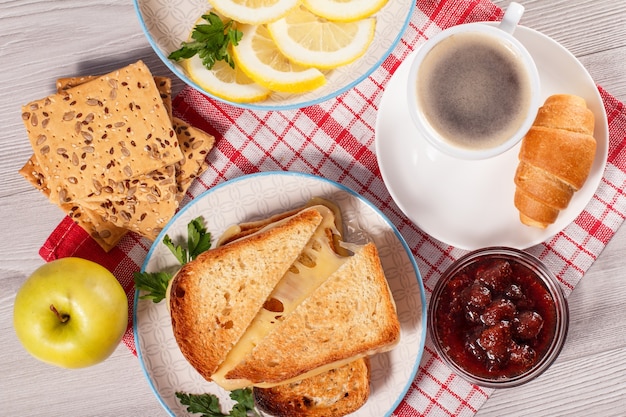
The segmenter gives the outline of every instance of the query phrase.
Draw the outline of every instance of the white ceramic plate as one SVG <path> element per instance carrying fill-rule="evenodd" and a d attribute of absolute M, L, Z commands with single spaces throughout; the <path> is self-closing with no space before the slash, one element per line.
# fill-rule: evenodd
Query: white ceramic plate
<path fill-rule="evenodd" d="M 378 68 L 399 41 L 410 19 L 415 7 L 415 0 L 391 0 L 375 14 L 377 21 L 374 39 L 365 55 L 354 62 L 331 71 L 327 76 L 327 84 L 313 91 L 302 94 L 273 94 L 264 101 L 250 104 L 228 103 L 241 107 L 264 110 L 281 110 L 304 107 L 321 102 L 336 96 L 350 89 Z M 180 47 L 181 42 L 186 41 L 196 22 L 210 7 L 206 0 L 134 0 L 136 11 L 143 30 L 155 52 L 173 73 L 189 85 L 209 96 L 221 101 L 226 101 L 211 95 L 187 77 L 180 64 L 166 58 L 170 53 Z"/>
<path fill-rule="evenodd" d="M 228 226 L 247 220 L 258 219 L 302 205 L 314 196 L 324 197 L 338 204 L 342 211 L 346 228 L 345 235 L 347 241 L 359 243 L 365 238 L 374 242 L 379 250 L 382 264 L 395 300 L 401 325 L 401 340 L 399 345 L 390 352 L 372 357 L 372 391 L 368 402 L 353 416 L 368 417 L 389 416 L 405 395 L 416 373 L 424 347 L 425 337 L 426 304 L 423 283 L 416 264 L 404 240 L 392 223 L 375 207 L 351 190 L 331 181 L 305 174 L 281 172 L 272 172 L 245 176 L 225 182 L 199 196 L 182 209 L 161 233 L 150 250 L 141 270 L 152 272 L 170 269 L 178 263 L 161 241 L 166 233 L 175 241 L 186 238 L 186 227 L 190 220 L 202 216 L 214 240 L 222 234 Z M 155 394 L 165 409 L 173 416 L 189 415 L 175 396 L 175 392 L 200 393 L 212 393 L 219 396 L 223 405 L 229 408 L 232 403 L 227 393 L 215 384 L 205 381 L 184 359 L 173 337 L 169 313 L 164 302 L 156 304 L 149 300 L 140 300 L 136 293 L 134 309 L 134 331 L 138 355 L 145 374 Z"/>
<path fill-rule="evenodd" d="M 543 230 L 527 227 L 519 222 L 519 215 L 513 203 L 515 187 L 513 182 L 520 144 L 498 157 L 480 161 L 463 161 L 442 155 L 420 138 L 407 111 L 406 86 L 411 56 L 402 64 L 389 82 L 381 102 L 376 125 L 376 151 L 383 179 L 399 208 L 422 230 L 440 241 L 462 249 L 472 250 L 483 247 L 498 245 L 524 249 L 547 240 L 570 224 L 582 211 L 591 199 L 601 180 L 606 163 L 608 148 L 608 124 L 603 104 L 595 83 L 580 62 L 562 46 L 550 38 L 529 28 L 518 27 L 514 34 L 526 47 L 536 61 L 541 80 L 542 102 L 550 95 L 560 93 L 576 94 L 586 99 L 588 107 L 594 112 L 596 123 L 594 135 L 597 141 L 597 151 L 590 174 L 583 188 L 576 193 L 566 210 L 562 211 L 554 224 Z"/>

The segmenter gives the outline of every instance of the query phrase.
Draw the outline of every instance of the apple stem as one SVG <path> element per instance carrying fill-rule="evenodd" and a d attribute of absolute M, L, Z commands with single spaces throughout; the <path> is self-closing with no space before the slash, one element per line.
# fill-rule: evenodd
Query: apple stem
<path fill-rule="evenodd" d="M 67 314 L 63 313 L 63 314 L 58 311 L 52 303 L 50 306 L 50 310 L 56 315 L 59 320 L 63 323 L 67 322 L 70 318 L 71 317 Z"/>

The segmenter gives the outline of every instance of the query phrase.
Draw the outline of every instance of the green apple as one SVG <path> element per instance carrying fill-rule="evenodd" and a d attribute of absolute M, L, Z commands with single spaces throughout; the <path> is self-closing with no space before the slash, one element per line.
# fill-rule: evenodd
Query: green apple
<path fill-rule="evenodd" d="M 118 345 L 128 325 L 128 301 L 124 290 L 114 275 L 101 265 L 81 258 L 70 257 L 56 260 L 45 264 L 33 272 L 18 291 L 15 299 L 13 323 L 19 340 L 27 351 L 36 358 L 44 362 L 66 368 L 79 368 L 93 365 L 107 359 Z"/>

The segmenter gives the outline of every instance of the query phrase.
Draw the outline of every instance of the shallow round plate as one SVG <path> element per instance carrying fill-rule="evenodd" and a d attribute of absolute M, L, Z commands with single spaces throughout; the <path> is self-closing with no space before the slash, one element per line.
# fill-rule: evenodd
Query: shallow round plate
<path fill-rule="evenodd" d="M 186 237 L 186 228 L 190 220 L 202 215 L 214 242 L 231 225 L 248 220 L 260 219 L 302 205 L 315 196 L 324 197 L 338 204 L 343 213 L 346 240 L 357 243 L 371 239 L 377 246 L 386 275 L 396 303 L 401 326 L 401 339 L 399 345 L 390 352 L 373 356 L 371 362 L 371 395 L 366 404 L 353 415 L 363 417 L 389 416 L 405 395 L 416 373 L 424 347 L 425 337 L 426 304 L 423 283 L 416 264 L 407 245 L 393 224 L 373 205 L 348 188 L 328 180 L 306 174 L 278 172 L 249 175 L 228 181 L 202 194 L 183 208 L 161 233 L 150 250 L 141 270 L 152 272 L 170 269 L 178 263 L 161 241 L 167 233 L 175 242 Z M 138 355 L 145 374 L 155 394 L 165 409 L 172 415 L 189 415 L 175 396 L 176 391 L 217 394 L 224 406 L 229 407 L 232 403 L 226 391 L 202 378 L 183 357 L 173 337 L 169 315 L 164 301 L 156 304 L 149 300 L 140 300 L 136 293 L 134 309 L 134 331 Z"/>
<path fill-rule="evenodd" d="M 326 76 L 327 84 L 313 91 L 302 94 L 273 93 L 268 99 L 255 103 L 229 103 L 240 107 L 264 110 L 283 110 L 303 107 L 319 103 L 336 96 L 350 89 L 377 69 L 399 41 L 409 22 L 415 6 L 415 0 L 389 0 L 387 4 L 374 15 L 377 23 L 374 38 L 365 55 L 352 63 L 333 70 Z M 188 78 L 180 64 L 168 59 L 169 54 L 180 47 L 181 42 L 186 41 L 196 22 L 210 7 L 206 0 L 134 0 L 135 9 L 144 32 L 155 52 L 176 76 L 199 91 L 220 101 L 228 102 L 205 91 L 196 83 Z"/>
<path fill-rule="evenodd" d="M 472 250 L 489 246 L 506 246 L 523 249 L 545 241 L 566 227 L 580 214 L 591 199 L 601 180 L 606 163 L 608 148 L 608 124 L 602 101 L 595 83 L 580 62 L 562 46 L 550 38 L 529 28 L 518 27 L 514 34 L 526 47 L 536 61 L 541 81 L 542 103 L 551 94 L 566 93 L 582 96 L 594 114 L 596 123 L 594 135 L 597 141 L 597 150 L 590 174 L 583 188 L 576 193 L 567 209 L 561 212 L 556 222 L 545 229 L 527 227 L 520 222 L 518 213 L 513 203 L 515 187 L 514 180 L 520 144 L 498 157 L 479 161 L 464 161 L 443 155 L 427 144 L 414 127 L 407 109 L 406 88 L 411 56 L 403 62 L 388 84 L 381 102 L 376 125 L 376 150 L 382 176 L 394 200 L 407 217 L 426 233 L 443 242 L 462 249 Z"/>

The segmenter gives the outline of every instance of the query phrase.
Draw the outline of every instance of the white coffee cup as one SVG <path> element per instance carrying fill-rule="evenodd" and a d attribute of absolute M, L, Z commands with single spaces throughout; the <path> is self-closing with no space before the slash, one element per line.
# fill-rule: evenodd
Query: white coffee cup
<path fill-rule="evenodd" d="M 523 6 L 513 2 L 509 6 L 500 24 L 476 23 L 463 24 L 446 29 L 430 39 L 418 50 L 410 67 L 407 96 L 409 111 L 420 135 L 439 151 L 450 156 L 463 159 L 484 159 L 496 156 L 510 149 L 520 141 L 532 125 L 540 104 L 540 83 L 538 71 L 532 57 L 526 48 L 512 35 L 524 11 Z"/>

